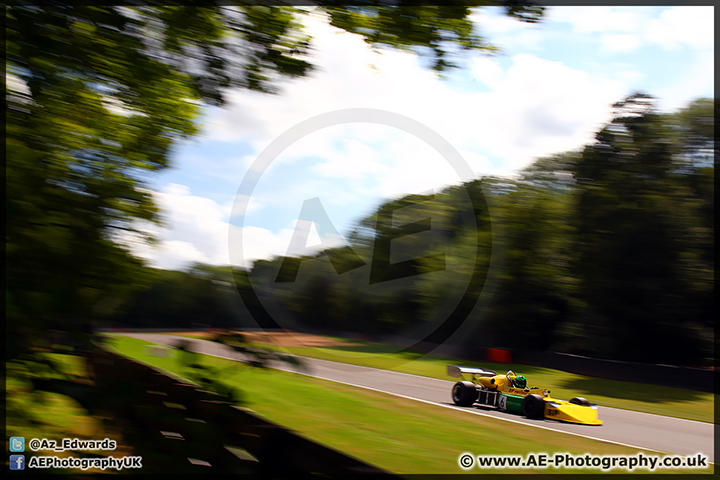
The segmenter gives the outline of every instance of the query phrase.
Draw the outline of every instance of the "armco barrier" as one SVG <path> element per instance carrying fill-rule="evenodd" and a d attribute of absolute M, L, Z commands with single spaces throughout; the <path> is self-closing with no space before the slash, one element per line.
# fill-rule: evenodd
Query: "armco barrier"
<path fill-rule="evenodd" d="M 162 473 L 223 473 L 256 475 L 262 478 L 292 478 L 317 474 L 322 478 L 342 478 L 354 474 L 369 474 L 390 478 L 394 475 L 342 453 L 309 440 L 250 411 L 219 400 L 218 396 L 136 361 L 98 347 L 87 356 L 88 367 L 99 391 L 105 392 L 103 403 L 114 424 L 122 431 L 125 441 L 132 446 L 135 454 L 143 456 L 143 465 L 146 471 Z"/>

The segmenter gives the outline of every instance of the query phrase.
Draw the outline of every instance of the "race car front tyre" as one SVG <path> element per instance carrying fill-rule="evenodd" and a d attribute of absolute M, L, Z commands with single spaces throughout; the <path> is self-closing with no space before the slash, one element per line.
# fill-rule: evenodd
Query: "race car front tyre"
<path fill-rule="evenodd" d="M 530 394 L 525 397 L 522 404 L 522 412 L 525 417 L 532 419 L 540 419 L 544 418 L 545 403 L 543 399 L 540 395 L 534 394 Z"/>
<path fill-rule="evenodd" d="M 474 404 L 478 397 L 478 392 L 476 387 L 472 382 L 464 381 L 460 381 L 455 383 L 452 389 L 452 397 L 453 401 L 456 405 L 466 407 Z"/>
<path fill-rule="evenodd" d="M 585 406 L 589 406 L 590 404 L 588 400 L 582 397 L 573 397 L 569 402 L 573 404 Z"/>

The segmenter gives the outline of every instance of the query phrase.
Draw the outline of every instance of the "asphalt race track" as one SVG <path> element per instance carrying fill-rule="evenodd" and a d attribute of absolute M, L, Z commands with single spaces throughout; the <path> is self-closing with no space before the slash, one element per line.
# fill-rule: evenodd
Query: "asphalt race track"
<path fill-rule="evenodd" d="M 714 462 L 714 424 L 599 406 L 599 418 L 605 422 L 602 426 L 577 425 L 548 420 L 533 420 L 517 415 L 497 411 L 491 408 L 473 407 L 456 407 L 449 396 L 455 380 L 442 380 L 336 362 L 301 357 L 309 368 L 309 375 L 316 377 L 394 394 L 425 402 L 465 411 L 471 414 L 485 415 L 542 428 L 565 432 L 605 441 L 667 453 L 690 455 L 701 453 L 707 456 L 710 462 Z M 194 342 L 195 350 L 200 353 L 235 359 L 242 359 L 229 348 L 217 343 L 203 340 L 187 339 Z M 126 333 L 125 335 L 159 344 L 172 345 L 179 337 L 160 334 L 138 333 Z M 293 369 L 278 365 L 272 367 L 289 371 Z"/>

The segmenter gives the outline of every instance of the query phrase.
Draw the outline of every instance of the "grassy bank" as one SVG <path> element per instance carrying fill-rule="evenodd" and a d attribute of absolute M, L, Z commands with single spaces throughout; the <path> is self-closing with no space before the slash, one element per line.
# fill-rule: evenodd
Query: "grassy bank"
<path fill-rule="evenodd" d="M 45 357 L 58 367 L 58 371 L 42 370 L 37 363 L 29 365 L 21 362 L 7 362 L 6 367 L 6 443 L 11 436 L 24 437 L 26 441 L 26 450 L 25 455 L 27 460 L 36 453 L 27 451 L 27 444 L 33 438 L 54 440 L 59 441 L 64 438 L 97 439 L 109 438 L 117 441 L 117 449 L 111 452 L 102 452 L 102 456 L 112 455 L 118 457 L 133 454 L 131 447 L 125 444 L 119 431 L 112 427 L 112 423 L 109 419 L 91 415 L 79 399 L 84 398 L 81 393 L 93 388 L 85 369 L 84 358 L 69 354 L 39 353 L 38 356 Z M 36 455 L 51 455 L 61 457 L 93 457 L 98 452 L 76 451 L 39 451 Z M 84 473 L 78 469 L 51 468 L 40 473 Z M 118 473 L 113 470 L 88 469 L 85 473 Z M 54 391 L 60 383 L 67 392 Z M 47 382 L 61 382 L 52 385 Z M 8 444 L 5 452 L 9 452 Z"/>
<path fill-rule="evenodd" d="M 568 452 L 573 454 L 634 455 L 637 450 L 617 445 L 480 416 L 296 374 L 278 371 L 238 367 L 237 363 L 213 357 L 201 356 L 202 362 L 210 366 L 229 369 L 224 380 L 245 392 L 244 405 L 264 415 L 275 422 L 289 427 L 305 436 L 390 471 L 403 474 L 420 473 L 463 473 L 458 464 L 459 455 L 466 452 L 478 455 L 526 455 L 530 453 L 547 453 Z M 183 369 L 173 352 L 169 357 L 154 357 L 147 354 L 147 342 L 126 337 L 117 337 L 113 344 L 119 352 L 182 376 Z M 507 470 L 469 470 L 475 473 L 503 472 L 508 473 L 599 473 L 599 470 L 526 469 Z M 611 472 L 622 473 L 626 471 L 616 469 Z"/>
<path fill-rule="evenodd" d="M 551 390 L 554 397 L 568 399 L 579 396 L 599 405 L 713 423 L 714 419 L 714 397 L 712 393 L 652 385 L 595 378 L 546 368 L 515 364 L 501 364 L 489 362 L 469 362 L 453 358 L 408 351 L 398 352 L 398 347 L 387 345 L 343 339 L 337 339 L 353 345 L 322 347 L 281 347 L 268 343 L 254 343 L 256 347 L 267 348 L 302 356 L 396 371 L 434 378 L 450 380 L 445 371 L 448 364 L 488 368 L 500 372 L 511 370 L 526 376 L 530 384 Z M 206 337 L 185 335 L 194 338 L 208 339 Z"/>

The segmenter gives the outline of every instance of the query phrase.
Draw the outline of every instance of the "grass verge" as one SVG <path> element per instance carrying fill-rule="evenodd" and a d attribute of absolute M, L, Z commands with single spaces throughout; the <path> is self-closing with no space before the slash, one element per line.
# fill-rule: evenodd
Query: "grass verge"
<path fill-rule="evenodd" d="M 530 385 L 550 389 L 554 397 L 567 400 L 574 397 L 584 397 L 598 405 L 714 423 L 714 394 L 706 392 L 590 377 L 547 368 L 515 364 L 501 364 L 489 362 L 469 362 L 453 358 L 411 351 L 398 352 L 395 346 L 341 339 L 354 345 L 323 347 L 280 347 L 276 345 L 254 343 L 253 346 L 272 349 L 297 355 L 394 371 L 447 380 L 452 380 L 446 373 L 447 364 L 488 368 L 500 373 L 512 370 L 526 376 Z"/>
<path fill-rule="evenodd" d="M 112 455 L 118 457 L 133 454 L 129 446 L 123 444 L 122 438 L 117 430 L 108 427 L 106 419 L 90 415 L 86 408 L 70 394 L 61 393 L 45 387 L 51 381 L 64 381 L 67 388 L 76 392 L 92 387 L 88 381 L 84 364 L 84 358 L 69 354 L 39 353 L 59 367 L 58 371 L 31 371 L 37 364 L 30 366 L 21 362 L 10 361 L 6 365 L 6 451 L 9 452 L 8 438 L 13 436 L 24 437 L 27 443 L 33 438 L 54 440 L 59 441 L 64 438 L 95 439 L 111 438 L 117 441 L 117 450 L 110 452 L 89 452 L 85 451 L 45 452 L 37 452 L 38 455 L 52 455 L 60 457 L 102 457 Z M 59 468 L 43 470 L 43 473 L 118 473 L 112 470 L 89 469 L 85 472 L 75 469 L 66 469 Z M 25 455 L 27 460 L 35 453 L 26 451 Z"/>
<path fill-rule="evenodd" d="M 245 391 L 245 405 L 275 422 L 286 426 L 309 438 L 332 447 L 390 471 L 401 474 L 433 474 L 464 473 L 457 463 L 460 455 L 466 452 L 476 455 L 526 455 L 530 453 L 559 453 L 609 455 L 635 455 L 639 450 L 552 431 L 547 431 L 401 398 L 394 396 L 291 373 L 265 369 L 235 368 L 237 362 L 201 355 L 202 363 L 217 368 L 233 368 L 223 380 Z M 146 346 L 151 343 L 127 337 L 116 337 L 113 343 L 118 352 L 182 376 L 183 370 L 173 351 L 168 357 L 148 356 Z M 481 470 L 474 467 L 469 473 L 601 473 L 596 469 L 497 469 Z M 663 470 L 659 472 L 684 473 L 711 473 L 712 467 L 704 470 Z M 626 470 L 614 469 L 612 473 L 626 473 Z"/>

